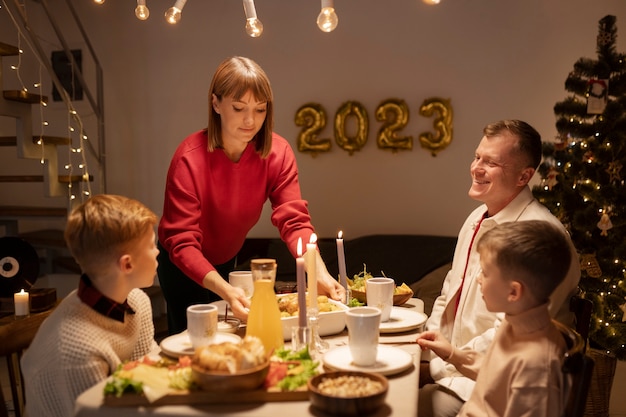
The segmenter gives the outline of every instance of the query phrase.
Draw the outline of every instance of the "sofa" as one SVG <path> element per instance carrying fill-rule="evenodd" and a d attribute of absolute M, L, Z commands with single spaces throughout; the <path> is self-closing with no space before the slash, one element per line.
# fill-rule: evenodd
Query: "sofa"
<path fill-rule="evenodd" d="M 430 313 L 434 299 L 440 292 L 443 281 L 451 263 L 456 243 L 456 237 L 421 235 L 410 235 L 393 234 L 389 235 L 370 235 L 344 240 L 344 248 L 347 276 L 351 278 L 366 268 L 373 276 L 385 276 L 393 278 L 398 286 L 405 282 L 414 292 L 414 296 L 423 300 L 425 312 Z M 284 286 L 295 290 L 296 270 L 295 261 L 284 243 L 278 238 L 247 238 L 237 257 L 237 269 L 249 269 L 251 258 L 272 258 L 277 260 L 277 288 Z M 338 277 L 338 258 L 335 238 L 318 238 L 318 247 L 330 274 L 334 277 Z"/>

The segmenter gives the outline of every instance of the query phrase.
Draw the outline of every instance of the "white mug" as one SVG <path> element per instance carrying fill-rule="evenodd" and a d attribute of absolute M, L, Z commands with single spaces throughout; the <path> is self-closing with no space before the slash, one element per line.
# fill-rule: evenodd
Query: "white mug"
<path fill-rule="evenodd" d="M 233 287 L 237 287 L 243 289 L 246 297 L 251 298 L 254 292 L 254 286 L 252 272 L 248 270 L 249 271 L 233 271 L 229 273 L 229 282 Z"/>
<path fill-rule="evenodd" d="M 378 307 L 381 311 L 381 322 L 387 322 L 390 318 L 393 303 L 393 298 L 395 287 L 395 282 L 392 278 L 380 277 L 376 277 L 365 280 L 367 305 L 371 307 Z"/>
<path fill-rule="evenodd" d="M 211 304 L 196 304 L 188 307 L 186 313 L 188 322 L 187 327 L 189 336 L 193 349 L 211 344 L 215 337 L 217 331 L 218 311 L 218 306 Z"/>
<path fill-rule="evenodd" d="M 352 358 L 353 364 L 359 366 L 372 366 L 376 364 L 378 351 L 379 330 L 380 326 L 381 312 L 378 308 L 370 307 L 355 307 L 346 311 L 346 324 L 348 329 L 349 341 L 349 348 Z"/>

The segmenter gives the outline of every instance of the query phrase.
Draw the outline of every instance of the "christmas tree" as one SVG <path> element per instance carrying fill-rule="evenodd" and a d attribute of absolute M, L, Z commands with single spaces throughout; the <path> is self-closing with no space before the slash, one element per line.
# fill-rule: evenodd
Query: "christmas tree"
<path fill-rule="evenodd" d="M 590 331 L 590 346 L 605 350 L 622 361 L 626 359 L 626 190 L 625 182 L 626 150 L 626 55 L 616 52 L 616 17 L 609 15 L 600 20 L 597 41 L 597 59 L 579 58 L 564 84 L 570 95 L 554 106 L 557 133 L 556 140 L 543 143 L 543 161 L 539 169 L 542 183 L 533 188 L 534 195 L 559 218 L 568 230 L 580 255 L 581 267 L 580 287 L 583 297 L 592 300 L 594 306 Z"/>

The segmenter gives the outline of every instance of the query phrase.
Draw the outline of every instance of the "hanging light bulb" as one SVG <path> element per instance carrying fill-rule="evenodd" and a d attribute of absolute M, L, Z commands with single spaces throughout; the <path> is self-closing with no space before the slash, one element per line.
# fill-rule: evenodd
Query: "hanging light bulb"
<path fill-rule="evenodd" d="M 165 16 L 166 21 L 171 24 L 175 24 L 179 22 L 181 18 L 182 12 L 187 0 L 176 0 L 175 5 L 170 8 L 166 11 Z"/>
<path fill-rule="evenodd" d="M 149 15 L 149 10 L 146 5 L 146 0 L 137 0 L 137 6 L 135 10 L 135 14 L 138 19 L 140 20 L 144 20 L 148 19 Z"/>
<path fill-rule="evenodd" d="M 93 0 L 94 2 L 95 3 L 100 5 L 104 3 L 106 1 L 104 0 Z"/>
<path fill-rule="evenodd" d="M 441 0 L 422 0 L 423 2 L 424 3 L 430 5 L 434 5 L 439 4 Z"/>
<path fill-rule="evenodd" d="M 330 32 L 334 30 L 337 26 L 338 22 L 338 18 L 334 8 L 334 0 L 321 0 L 321 11 L 317 18 L 317 27 L 324 32 Z"/>
<path fill-rule="evenodd" d="M 263 25 L 257 17 L 254 0 L 243 0 L 243 5 L 246 18 L 246 24 L 245 29 L 247 34 L 251 37 L 258 37 L 262 34 L 263 30 Z"/>

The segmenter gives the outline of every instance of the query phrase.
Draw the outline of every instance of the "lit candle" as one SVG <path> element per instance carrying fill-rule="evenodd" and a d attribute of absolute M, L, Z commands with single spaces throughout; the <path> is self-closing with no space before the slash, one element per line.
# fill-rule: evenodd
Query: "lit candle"
<path fill-rule="evenodd" d="M 299 237 L 297 245 L 297 256 L 296 260 L 297 280 L 298 305 L 299 311 L 299 327 L 306 327 L 307 322 L 306 293 L 306 288 L 304 266 L 305 259 L 302 256 L 302 239 Z"/>
<path fill-rule="evenodd" d="M 313 233 L 310 238 L 310 242 L 306 245 L 307 249 L 306 253 L 307 265 L 308 286 L 309 302 L 309 308 L 317 310 L 318 307 L 317 302 L 317 287 L 316 264 L 316 245 L 317 237 L 315 233 Z"/>
<path fill-rule="evenodd" d="M 339 231 L 338 236 L 336 240 L 337 245 L 337 249 L 339 268 L 339 274 L 340 284 L 347 290 L 347 279 L 344 250 L 343 237 L 342 231 Z"/>
<path fill-rule="evenodd" d="M 15 315 L 18 316 L 25 316 L 29 315 L 29 293 L 24 291 L 24 288 L 18 293 L 14 293 Z"/>

